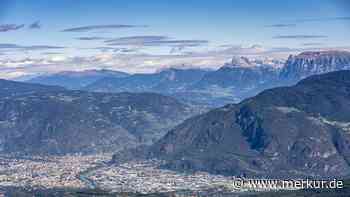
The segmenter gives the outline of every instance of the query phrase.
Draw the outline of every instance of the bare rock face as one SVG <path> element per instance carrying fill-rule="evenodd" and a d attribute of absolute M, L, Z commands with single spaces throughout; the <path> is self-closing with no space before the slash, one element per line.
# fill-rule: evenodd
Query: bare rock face
<path fill-rule="evenodd" d="M 248 58 L 244 57 L 233 57 L 231 61 L 231 65 L 227 65 L 225 66 L 238 67 L 249 67 L 253 66 L 253 65 Z"/>
<path fill-rule="evenodd" d="M 189 119 L 172 130 L 155 144 L 149 148 L 148 152 L 142 152 L 148 157 L 157 157 L 168 161 L 166 167 L 179 170 L 202 170 L 220 174 L 255 177 L 290 178 L 303 178 L 310 177 L 317 178 L 345 177 L 350 176 L 350 71 L 340 71 L 314 76 L 304 79 L 295 86 L 267 90 L 252 98 L 246 100 L 236 105 L 229 105 Z"/>
<path fill-rule="evenodd" d="M 291 55 L 288 59 L 286 63 L 284 68 L 281 73 L 281 79 L 285 80 L 296 81 L 307 77 L 312 75 L 325 73 L 335 71 L 342 70 L 346 70 L 350 69 L 350 52 L 344 51 L 325 51 L 321 52 L 305 52 L 295 56 Z"/>

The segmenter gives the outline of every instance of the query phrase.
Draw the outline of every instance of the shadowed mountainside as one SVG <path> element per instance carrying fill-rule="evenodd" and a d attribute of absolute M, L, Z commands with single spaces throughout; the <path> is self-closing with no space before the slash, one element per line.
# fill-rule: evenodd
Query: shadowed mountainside
<path fill-rule="evenodd" d="M 167 168 L 182 170 L 199 170 L 228 175 L 243 175 L 253 177 L 299 177 L 323 177 L 327 178 L 349 176 L 350 168 L 350 71 L 340 71 L 327 74 L 313 76 L 303 80 L 293 87 L 284 87 L 267 90 L 252 98 L 246 100 L 236 105 L 229 105 L 189 119 L 172 130 L 155 144 L 147 149 L 138 149 L 131 151 L 131 158 L 135 156 L 141 157 L 156 157 L 167 161 Z M 114 155 L 114 160 L 118 161 L 121 156 L 127 157 L 130 152 Z"/>
<path fill-rule="evenodd" d="M 54 154 L 107 152 L 119 150 L 126 147 L 131 147 L 142 144 L 148 144 L 159 138 L 169 129 L 197 112 L 192 108 L 183 104 L 172 98 L 152 93 L 121 93 L 117 94 L 99 93 L 92 93 L 80 91 L 69 91 L 62 88 L 30 84 L 0 80 L 1 91 L 0 102 L 0 152 L 7 153 L 33 153 Z"/>

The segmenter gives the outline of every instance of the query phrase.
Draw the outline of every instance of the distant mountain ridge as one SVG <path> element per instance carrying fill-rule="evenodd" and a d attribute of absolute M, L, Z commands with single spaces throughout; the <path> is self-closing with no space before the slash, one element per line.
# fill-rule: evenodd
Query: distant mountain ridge
<path fill-rule="evenodd" d="M 228 175 L 255 177 L 284 178 L 317 178 L 350 177 L 350 71 L 339 71 L 310 77 L 303 80 L 293 87 L 283 87 L 267 90 L 254 97 L 245 100 L 238 104 L 232 104 L 186 120 L 169 132 L 160 140 L 149 148 L 138 149 L 128 152 L 122 152 L 114 156 L 115 161 L 124 158 L 136 157 L 159 158 L 168 161 L 164 167 L 180 170 L 199 170 Z"/>
<path fill-rule="evenodd" d="M 203 78 L 205 74 L 212 72 L 212 71 L 200 69 L 186 69 L 170 68 L 156 73 L 150 74 L 135 74 L 121 79 L 113 78 L 106 78 L 99 80 L 83 89 L 87 91 L 100 92 L 152 92 L 174 97 L 175 98 L 185 103 L 198 105 L 201 99 L 207 96 L 202 94 L 197 95 L 197 94 L 187 90 L 190 87 Z"/>
<path fill-rule="evenodd" d="M 229 67 L 226 64 L 225 66 L 216 71 L 212 71 L 197 69 L 169 69 L 153 74 L 136 74 L 121 79 L 111 78 L 103 78 L 83 89 L 88 91 L 105 92 L 154 92 L 174 97 L 184 102 L 212 106 L 220 106 L 226 103 L 238 102 L 242 97 L 255 94 L 250 94 L 250 89 L 263 86 L 263 83 L 277 78 L 278 70 L 269 66 L 253 67 L 240 67 L 242 66 Z"/>
<path fill-rule="evenodd" d="M 26 82 L 35 83 L 46 85 L 52 85 L 61 86 L 70 89 L 81 89 L 86 86 L 97 81 L 98 80 L 103 78 L 108 77 L 120 78 L 129 76 L 129 74 L 122 72 L 103 69 L 101 70 L 96 70 L 74 71 L 65 71 L 49 75 L 38 76 L 26 81 Z"/>
<path fill-rule="evenodd" d="M 49 86 L 37 84 L 25 83 L 13 81 L 6 80 L 0 79 L 0 97 L 12 96 L 19 95 L 23 95 L 41 92 L 47 92 L 52 91 L 50 92 L 66 90 L 65 89 L 65 88 L 57 86 Z"/>
<path fill-rule="evenodd" d="M 196 82 L 202 78 L 209 71 L 200 69 L 184 69 L 170 68 L 157 73 L 149 74 L 135 74 L 125 78 L 121 79 L 116 79 L 112 77 L 105 78 L 98 81 L 83 89 L 100 92 L 121 92 L 125 91 L 134 92 L 170 92 L 184 89 L 186 87 Z"/>

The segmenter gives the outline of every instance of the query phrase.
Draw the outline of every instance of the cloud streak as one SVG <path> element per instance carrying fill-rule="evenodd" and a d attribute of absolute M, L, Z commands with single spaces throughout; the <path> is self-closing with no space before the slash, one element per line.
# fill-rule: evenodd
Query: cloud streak
<path fill-rule="evenodd" d="M 94 30 L 98 30 L 115 29 L 122 29 L 133 28 L 148 27 L 144 25 L 128 25 L 116 24 L 112 24 L 110 25 L 96 25 L 86 26 L 76 27 L 64 29 L 63 28 L 62 32 L 86 32 Z"/>
<path fill-rule="evenodd" d="M 77 40 L 88 41 L 101 40 L 105 40 L 110 39 L 105 37 L 92 36 L 90 37 L 78 37 L 76 38 Z"/>
<path fill-rule="evenodd" d="M 316 22 L 331 21 L 350 21 L 350 16 L 346 16 L 344 17 L 332 17 L 318 18 L 302 19 L 298 19 L 297 22 L 302 22 L 300 23 L 309 22 Z"/>
<path fill-rule="evenodd" d="M 133 36 L 129 37 L 123 37 L 104 41 L 106 42 L 108 46 L 160 46 L 179 47 L 183 48 L 186 47 L 194 47 L 208 44 L 210 42 L 207 40 L 198 40 L 194 39 L 188 40 L 178 40 L 172 39 L 166 36 Z"/>
<path fill-rule="evenodd" d="M 170 38 L 166 36 L 150 35 L 146 35 L 144 36 L 133 36 L 123 37 L 112 39 L 106 40 L 105 43 L 107 43 L 110 45 L 144 45 L 145 43 L 156 42 L 169 39 Z"/>
<path fill-rule="evenodd" d="M 67 47 L 58 46 L 42 45 L 33 45 L 31 46 L 26 46 L 22 47 L 23 49 L 30 50 L 41 50 L 56 49 L 63 49 Z"/>
<path fill-rule="evenodd" d="M 319 46 L 324 45 L 324 43 L 312 42 L 308 43 L 304 43 L 301 45 L 306 46 Z"/>
<path fill-rule="evenodd" d="M 0 49 L 16 49 L 20 48 L 20 46 L 15 44 L 1 43 L 0 44 Z"/>
<path fill-rule="evenodd" d="M 4 32 L 15 31 L 23 28 L 24 26 L 24 24 L 19 25 L 13 24 L 2 24 L 4 25 L 0 25 L 0 32 Z"/>
<path fill-rule="evenodd" d="M 11 50 L 11 49 L 28 50 L 41 50 L 58 49 L 63 49 L 67 47 L 59 46 L 43 45 L 36 45 L 24 46 L 15 44 L 1 43 L 0 44 L 0 49 Z"/>
<path fill-rule="evenodd" d="M 124 47 L 114 47 L 106 46 L 102 46 L 100 47 L 86 48 L 82 48 L 80 49 L 89 50 L 97 50 L 104 53 L 104 52 L 121 53 L 130 53 L 139 51 L 140 48 L 136 48 L 128 47 L 130 48 Z"/>
<path fill-rule="evenodd" d="M 207 40 L 163 40 L 165 41 L 160 41 L 149 43 L 148 44 L 157 46 L 158 45 L 176 46 L 187 47 L 191 47 L 203 45 L 207 44 L 210 42 Z"/>
<path fill-rule="evenodd" d="M 31 29 L 40 29 L 41 27 L 40 21 L 35 21 L 35 22 L 29 25 L 28 28 Z"/>
<path fill-rule="evenodd" d="M 267 25 L 264 27 L 275 28 L 284 28 L 291 27 L 295 27 L 298 25 L 294 24 L 285 24 L 282 23 L 278 24 Z"/>
<path fill-rule="evenodd" d="M 340 21 L 350 21 L 350 16 L 344 16 L 340 17 L 336 17 L 312 18 L 296 19 L 298 20 L 291 21 L 291 23 L 279 23 L 270 25 L 266 25 L 265 27 L 272 28 L 281 28 L 296 27 L 298 23 L 318 22 L 323 22 Z"/>
<path fill-rule="evenodd" d="M 321 35 L 279 35 L 272 38 L 275 39 L 309 39 L 322 38 L 326 38 L 329 36 Z"/>
<path fill-rule="evenodd" d="M 45 55 L 63 55 L 63 53 L 59 52 L 43 52 L 40 54 Z"/>

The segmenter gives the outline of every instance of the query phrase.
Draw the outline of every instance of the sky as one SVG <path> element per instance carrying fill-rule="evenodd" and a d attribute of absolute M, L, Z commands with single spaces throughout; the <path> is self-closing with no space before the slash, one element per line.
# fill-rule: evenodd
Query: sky
<path fill-rule="evenodd" d="M 247 56 L 253 58 L 269 58 L 286 59 L 288 55 L 310 50 L 350 50 L 350 36 L 348 36 L 350 28 L 350 2 L 346 0 L 222 0 L 150 0 L 146 1 L 134 0 L 107 0 L 103 1 L 93 0 L 0 0 L 0 78 L 11 79 L 19 77 L 32 76 L 70 70 L 75 71 L 91 69 L 111 69 L 133 73 L 152 72 L 169 67 L 188 67 L 217 68 L 230 61 L 233 56 Z"/>

